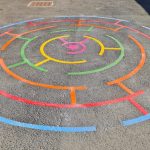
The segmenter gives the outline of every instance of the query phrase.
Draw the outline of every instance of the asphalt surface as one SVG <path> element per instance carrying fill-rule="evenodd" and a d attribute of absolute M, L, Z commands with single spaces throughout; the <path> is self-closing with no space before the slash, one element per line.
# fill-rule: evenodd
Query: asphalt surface
<path fill-rule="evenodd" d="M 110 86 L 106 85 L 105 83 L 116 79 L 132 71 L 139 63 L 141 59 L 146 56 L 146 60 L 144 65 L 139 72 L 130 78 L 122 82 L 135 92 L 142 90 L 144 93 L 136 98 L 136 101 L 145 109 L 141 112 L 128 101 L 118 103 L 101 107 L 82 108 L 59 108 L 39 106 L 16 101 L 12 101 L 8 94 L 4 94 L 4 91 L 10 94 L 44 103 L 58 103 L 60 107 L 67 103 L 71 107 L 75 104 L 70 105 L 71 101 L 69 90 L 61 90 L 44 88 L 27 84 L 21 79 L 17 80 L 6 71 L 4 71 L 6 67 L 1 63 L 0 74 L 0 113 L 2 118 L 0 118 L 0 149 L 3 150 L 93 150 L 150 150 L 150 120 L 145 121 L 129 126 L 124 126 L 122 121 L 144 116 L 150 113 L 150 83 L 149 79 L 150 73 L 150 37 L 150 18 L 147 12 L 135 0 L 109 0 L 105 1 L 97 0 L 78 0 L 74 1 L 70 0 L 54 0 L 54 6 L 47 8 L 37 8 L 27 7 L 29 0 L 14 1 L 8 0 L 0 0 L 0 35 L 9 29 L 13 29 L 12 33 L 17 34 L 42 27 L 47 27 L 47 24 L 36 26 L 25 23 L 20 25 L 3 28 L 6 25 L 20 21 L 31 20 L 37 18 L 45 18 L 44 22 L 56 20 L 63 20 L 67 18 L 57 16 L 79 16 L 78 18 L 72 17 L 69 19 L 76 20 L 88 19 L 91 20 L 100 20 L 104 22 L 109 22 L 109 24 L 97 23 L 85 27 L 77 26 L 79 20 L 74 23 L 67 21 L 60 23 L 57 22 L 49 23 L 50 26 L 55 26 L 55 28 L 34 32 L 23 37 L 30 39 L 37 36 L 35 40 L 28 44 L 25 49 L 27 58 L 34 64 L 43 60 L 43 56 L 41 56 L 39 49 L 43 42 L 58 36 L 70 35 L 70 37 L 62 38 L 71 42 L 78 42 L 87 39 L 83 43 L 86 47 L 86 51 L 80 54 L 70 55 L 66 53 L 78 49 L 83 46 L 75 43 L 68 48 L 61 44 L 66 44 L 62 39 L 54 40 L 49 43 L 45 46 L 45 50 L 49 56 L 62 60 L 71 62 L 79 60 L 87 60 L 88 62 L 84 64 L 64 64 L 54 61 L 50 61 L 40 66 L 48 70 L 48 72 L 42 72 L 26 64 L 9 69 L 20 76 L 28 80 L 40 83 L 64 86 L 86 86 L 88 90 L 80 90 L 76 91 L 76 99 L 78 104 L 83 104 L 101 102 L 126 96 L 130 93 L 116 85 Z M 8 47 L 6 51 L 0 51 L 0 56 L 8 66 L 21 61 L 20 52 L 21 48 L 27 40 L 18 38 Z M 68 76 L 67 72 L 81 72 L 101 66 L 113 63 L 120 55 L 122 49 L 116 41 L 120 42 L 124 48 L 125 53 L 121 61 L 115 66 L 102 72 L 73 76 Z M 93 37 L 100 40 L 107 47 L 120 47 L 119 51 L 106 51 L 102 57 L 98 55 L 100 48 L 97 43 L 93 38 L 89 39 L 84 36 Z M 15 124 L 24 123 L 42 125 L 41 130 L 13 126 L 14 122 L 4 120 L 4 118 L 19 121 Z M 71 133 L 65 133 L 68 129 L 63 130 L 63 132 L 43 131 L 44 125 L 51 126 L 55 126 L 55 129 L 61 127 L 74 127 Z M 131 27 L 141 32 L 130 29 L 124 29 L 117 32 L 112 32 L 111 28 L 116 28 L 117 24 L 113 24 L 119 20 L 110 18 L 117 18 L 121 19 L 120 24 Z M 75 133 L 76 127 L 90 127 L 89 129 L 97 131 Z M 0 36 L 0 47 L 2 47 L 6 41 L 10 40 L 10 35 Z M 140 53 L 141 47 L 145 49 L 145 53 Z M 91 32 L 87 31 L 90 27 L 92 27 Z M 67 29 L 62 33 L 61 29 Z M 87 30 L 82 33 L 81 29 Z M 43 22 L 42 19 L 36 22 Z M 55 31 L 61 31 L 59 32 L 51 33 Z M 94 17 L 86 17 L 88 16 L 96 16 Z M 96 26 L 104 26 L 99 28 Z M 128 22 L 123 20 L 130 20 Z"/>

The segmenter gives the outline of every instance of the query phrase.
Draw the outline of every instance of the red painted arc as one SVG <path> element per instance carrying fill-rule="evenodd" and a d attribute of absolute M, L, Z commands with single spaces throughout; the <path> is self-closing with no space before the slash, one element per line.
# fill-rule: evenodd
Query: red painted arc
<path fill-rule="evenodd" d="M 129 101 L 134 98 L 144 93 L 144 91 L 139 91 L 133 94 L 131 94 L 127 96 L 119 98 L 113 100 L 109 100 L 98 102 L 79 104 L 71 105 L 73 104 L 63 104 L 51 103 L 40 101 L 32 101 L 34 100 L 24 98 L 10 94 L 5 91 L 0 90 L 0 95 L 5 97 L 14 101 L 25 103 L 31 105 L 40 106 L 47 107 L 64 108 L 86 108 L 95 107 L 109 105 L 125 101 Z M 138 110 L 138 107 L 137 108 Z"/>

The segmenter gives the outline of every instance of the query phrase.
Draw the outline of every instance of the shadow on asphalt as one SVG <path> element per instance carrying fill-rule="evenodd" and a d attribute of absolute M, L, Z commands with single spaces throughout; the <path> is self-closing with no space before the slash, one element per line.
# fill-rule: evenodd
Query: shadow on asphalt
<path fill-rule="evenodd" d="M 136 2 L 144 8 L 146 12 L 150 15 L 150 0 L 136 0 Z"/>

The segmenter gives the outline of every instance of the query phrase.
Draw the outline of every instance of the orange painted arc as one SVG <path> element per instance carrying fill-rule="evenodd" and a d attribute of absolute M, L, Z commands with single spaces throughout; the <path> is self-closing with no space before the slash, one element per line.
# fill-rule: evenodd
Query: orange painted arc
<path fill-rule="evenodd" d="M 70 86 L 72 87 L 66 86 L 59 86 L 44 84 L 39 83 L 28 80 L 14 73 L 10 70 L 9 69 L 4 62 L 2 58 L 0 58 L 0 65 L 7 74 L 11 76 L 17 80 L 21 81 L 30 85 L 40 87 L 51 89 L 62 90 L 73 90 L 71 89 L 78 90 L 85 90 L 88 89 L 84 86 Z"/>
<path fill-rule="evenodd" d="M 105 83 L 108 85 L 110 85 L 117 84 L 132 77 L 134 75 L 144 66 L 146 59 L 146 55 L 145 50 L 141 43 L 136 40 L 133 36 L 129 35 L 128 37 L 137 45 L 140 50 L 141 54 L 141 58 L 140 62 L 137 66 L 136 68 L 126 75 L 122 77 L 117 79 L 110 82 Z"/>
<path fill-rule="evenodd" d="M 54 26 L 48 26 L 46 27 L 40 28 L 28 31 L 17 35 L 12 38 L 3 45 L 0 50 L 3 51 L 14 41 L 19 37 L 24 35 L 38 31 L 48 29 L 56 27 Z"/>

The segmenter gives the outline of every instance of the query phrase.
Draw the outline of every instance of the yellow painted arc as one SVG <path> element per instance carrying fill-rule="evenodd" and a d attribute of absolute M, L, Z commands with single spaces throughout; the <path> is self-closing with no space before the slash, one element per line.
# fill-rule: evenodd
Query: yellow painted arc
<path fill-rule="evenodd" d="M 115 51 L 120 50 L 122 49 L 120 48 L 115 48 L 111 47 L 113 48 L 107 47 L 105 47 L 103 43 L 99 40 L 93 37 L 89 36 L 84 36 L 84 37 L 92 40 L 96 42 L 101 48 L 99 54 L 101 56 L 104 54 L 105 50 L 117 50 Z"/>
<path fill-rule="evenodd" d="M 84 36 L 84 37 L 92 40 L 96 42 L 101 48 L 99 54 L 101 56 L 104 54 L 105 48 L 102 42 L 99 40 L 93 37 L 89 36 Z"/>
<path fill-rule="evenodd" d="M 46 41 L 42 44 L 40 48 L 40 52 L 46 59 L 45 60 L 38 63 L 35 65 L 37 66 L 41 65 L 47 62 L 48 61 L 52 61 L 64 64 L 79 64 L 87 62 L 86 60 L 76 61 L 66 61 L 53 58 L 47 55 L 44 50 L 46 45 L 51 42 L 58 39 L 62 38 L 69 37 L 69 35 L 65 35 L 63 36 L 58 36 L 50 39 Z"/>

